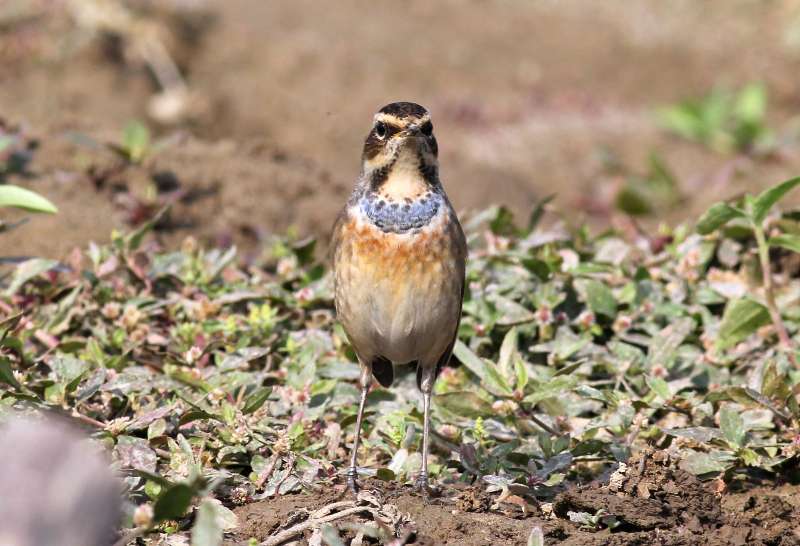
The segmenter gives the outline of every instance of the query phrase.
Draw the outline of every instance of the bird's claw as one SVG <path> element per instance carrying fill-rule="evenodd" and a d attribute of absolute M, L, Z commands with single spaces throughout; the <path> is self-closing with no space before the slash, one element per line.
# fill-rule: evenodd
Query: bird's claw
<path fill-rule="evenodd" d="M 423 497 L 426 501 L 433 497 L 438 497 L 440 494 L 440 490 L 430 485 L 427 473 L 421 472 L 418 476 L 416 480 L 415 486 L 417 490 Z"/>
<path fill-rule="evenodd" d="M 354 496 L 358 494 L 359 488 L 356 478 L 357 478 L 357 469 L 353 467 L 350 467 L 346 475 L 347 477 L 347 486 Z"/>

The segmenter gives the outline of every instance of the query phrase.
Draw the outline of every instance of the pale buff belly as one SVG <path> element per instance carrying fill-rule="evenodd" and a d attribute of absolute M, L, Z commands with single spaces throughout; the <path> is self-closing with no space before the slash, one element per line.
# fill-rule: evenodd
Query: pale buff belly
<path fill-rule="evenodd" d="M 417 235 L 386 234 L 370 226 L 354 226 L 349 231 L 353 236 L 344 238 L 338 250 L 335 264 L 337 313 L 358 355 L 367 361 L 380 355 L 396 363 L 419 361 L 424 364 L 434 364 L 450 344 L 459 319 L 464 268 L 464 257 L 458 239 L 446 225 L 435 226 Z"/>

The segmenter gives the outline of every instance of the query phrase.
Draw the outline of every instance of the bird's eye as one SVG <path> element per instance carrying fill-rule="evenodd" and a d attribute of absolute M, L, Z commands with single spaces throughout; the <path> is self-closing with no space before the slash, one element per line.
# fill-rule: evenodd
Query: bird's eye
<path fill-rule="evenodd" d="M 375 126 L 375 133 L 378 138 L 381 139 L 385 138 L 387 133 L 387 129 L 386 125 L 382 122 L 378 122 Z"/>
<path fill-rule="evenodd" d="M 433 131 L 433 127 L 431 122 L 429 121 L 422 125 L 420 129 L 422 133 L 426 136 L 431 136 Z"/>

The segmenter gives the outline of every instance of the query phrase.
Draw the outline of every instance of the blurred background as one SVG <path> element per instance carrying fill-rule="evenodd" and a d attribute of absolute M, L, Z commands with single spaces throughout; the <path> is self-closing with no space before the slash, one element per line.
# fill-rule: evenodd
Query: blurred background
<path fill-rule="evenodd" d="M 171 213 L 158 222 L 164 244 L 177 244 L 190 235 L 204 243 L 236 246 L 255 254 L 270 233 L 287 231 L 325 237 L 358 172 L 361 146 L 375 110 L 393 100 L 417 101 L 431 109 L 439 142 L 442 179 L 458 211 L 471 211 L 493 204 L 506 205 L 523 223 L 537 201 L 556 193 L 553 204 L 570 223 L 587 222 L 599 228 L 616 225 L 655 229 L 659 222 L 691 219 L 713 201 L 769 185 L 800 173 L 800 2 L 790 0 L 648 1 L 457 0 L 389 2 L 227 0 L 1 0 L 0 5 L 0 182 L 25 186 L 45 196 L 59 208 L 58 215 L 37 216 L 2 237 L 3 254 L 63 257 L 75 246 L 108 240 L 113 229 L 131 229 L 171 202 Z M 29 214 L 3 210 L 7 226 Z"/>

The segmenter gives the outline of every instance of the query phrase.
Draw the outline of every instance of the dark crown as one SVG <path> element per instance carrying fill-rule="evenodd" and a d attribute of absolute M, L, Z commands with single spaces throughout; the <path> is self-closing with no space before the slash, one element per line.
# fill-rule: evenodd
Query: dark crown
<path fill-rule="evenodd" d="M 428 113 L 425 108 L 418 104 L 410 102 L 396 102 L 387 105 L 380 109 L 379 113 L 391 115 L 401 119 L 409 117 L 420 118 L 424 116 Z"/>

